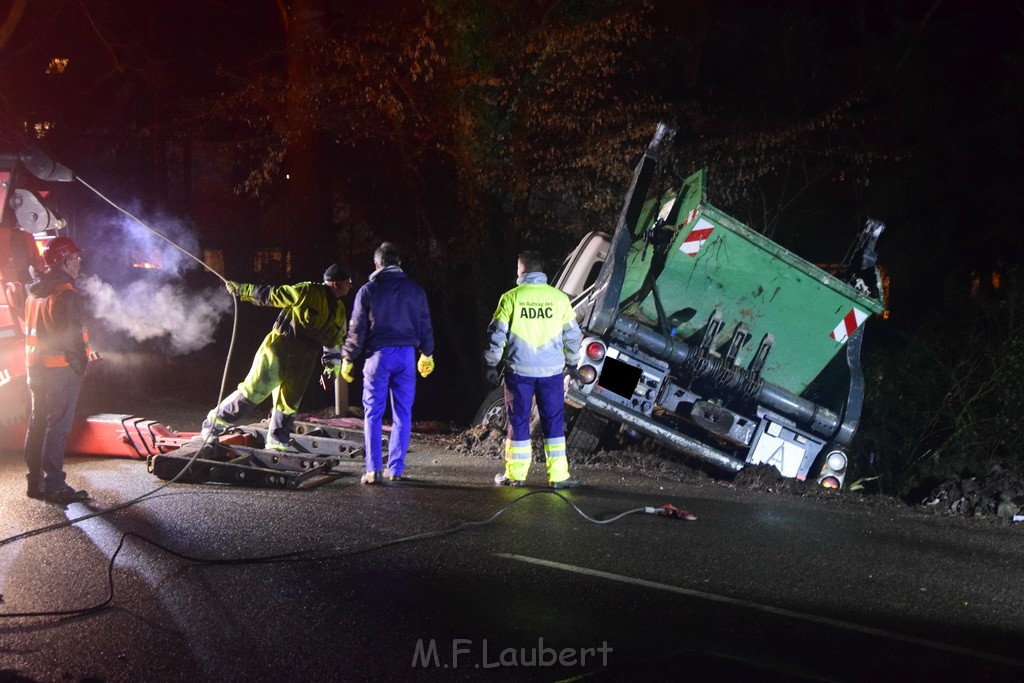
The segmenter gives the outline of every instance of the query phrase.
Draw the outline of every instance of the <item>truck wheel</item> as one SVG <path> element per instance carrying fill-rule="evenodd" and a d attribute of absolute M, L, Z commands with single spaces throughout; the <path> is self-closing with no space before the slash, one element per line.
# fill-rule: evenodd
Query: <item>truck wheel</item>
<path fill-rule="evenodd" d="M 589 455 L 597 450 L 608 424 L 608 419 L 589 410 L 585 409 L 579 411 L 566 438 L 566 445 L 567 453 L 579 455 Z"/>
<path fill-rule="evenodd" d="M 483 425 L 502 432 L 507 431 L 507 422 L 504 405 L 504 392 L 503 387 L 497 387 L 489 393 L 480 406 L 473 420 L 473 425 Z M 530 428 L 531 439 L 544 438 L 536 406 L 534 406 L 531 415 Z"/>
<path fill-rule="evenodd" d="M 504 392 L 503 387 L 499 386 L 492 390 L 483 401 L 477 412 L 473 422 L 474 425 L 484 425 L 492 429 L 504 432 L 507 427 L 507 420 L 505 415 L 504 400 Z"/>

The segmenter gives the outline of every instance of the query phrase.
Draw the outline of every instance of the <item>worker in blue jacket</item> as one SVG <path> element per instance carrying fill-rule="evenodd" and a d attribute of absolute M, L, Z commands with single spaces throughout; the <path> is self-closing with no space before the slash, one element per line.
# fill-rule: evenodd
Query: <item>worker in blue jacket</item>
<path fill-rule="evenodd" d="M 355 363 L 365 352 L 366 358 L 363 369 L 364 434 L 366 471 L 361 480 L 363 484 L 376 484 L 385 479 L 392 481 L 402 479 L 411 435 L 413 406 L 417 370 L 424 379 L 434 370 L 434 344 L 431 318 L 425 292 L 422 287 L 403 272 L 398 247 L 390 242 L 383 242 L 373 254 L 375 271 L 357 293 L 342 356 L 341 377 L 350 383 Z M 390 396 L 393 425 L 389 440 L 387 472 L 383 469 L 382 429 L 383 415 Z"/>

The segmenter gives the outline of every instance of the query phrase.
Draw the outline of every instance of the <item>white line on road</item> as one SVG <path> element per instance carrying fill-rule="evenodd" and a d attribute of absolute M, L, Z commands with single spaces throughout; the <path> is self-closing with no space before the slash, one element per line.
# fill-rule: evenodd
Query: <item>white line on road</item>
<path fill-rule="evenodd" d="M 513 554 L 497 553 L 496 556 L 569 572 L 675 593 L 701 599 L 723 603 L 854 632 L 896 640 L 921 646 L 1011 666 L 1024 667 L 1024 661 L 969 649 L 921 638 L 819 616 L 704 592 L 601 571 L 537 558 Z"/>

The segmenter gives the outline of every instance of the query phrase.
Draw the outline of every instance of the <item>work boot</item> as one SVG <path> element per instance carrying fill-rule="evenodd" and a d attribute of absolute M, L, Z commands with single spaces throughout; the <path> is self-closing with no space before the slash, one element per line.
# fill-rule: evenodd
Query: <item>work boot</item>
<path fill-rule="evenodd" d="M 515 480 L 508 477 L 503 473 L 500 473 L 494 476 L 494 486 L 522 487 L 524 485 L 524 481 Z"/>
<path fill-rule="evenodd" d="M 384 475 L 384 479 L 389 482 L 400 481 L 402 480 L 402 475 L 394 474 L 390 472 L 386 472 Z"/>
<path fill-rule="evenodd" d="M 89 499 L 89 494 L 84 490 L 77 490 L 66 484 L 62 488 L 55 491 L 47 491 L 44 495 L 44 500 L 47 502 L 60 504 L 64 505 L 75 502 L 80 502 Z"/>
<path fill-rule="evenodd" d="M 39 500 L 45 500 L 45 493 L 41 488 L 37 486 L 29 485 L 27 489 L 27 497 Z"/>
<path fill-rule="evenodd" d="M 371 485 L 380 483 L 382 480 L 382 476 L 381 472 L 377 471 L 368 471 L 363 475 L 361 479 L 361 483 Z"/>
<path fill-rule="evenodd" d="M 559 490 L 560 489 L 567 489 L 576 487 L 580 485 L 580 480 L 570 477 L 564 480 L 556 482 L 549 482 L 549 486 L 553 489 Z"/>

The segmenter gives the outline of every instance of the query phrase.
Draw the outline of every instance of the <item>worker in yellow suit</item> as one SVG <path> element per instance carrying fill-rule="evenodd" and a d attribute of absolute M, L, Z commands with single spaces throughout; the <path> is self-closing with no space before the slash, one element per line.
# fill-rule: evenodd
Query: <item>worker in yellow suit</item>
<path fill-rule="evenodd" d="M 287 450 L 296 414 L 311 374 L 326 352 L 336 352 L 344 341 L 347 329 L 347 310 L 342 299 L 351 290 L 352 282 L 349 273 L 338 264 L 333 264 L 324 272 L 323 283 L 306 282 L 278 286 L 243 284 L 226 280 L 227 291 L 242 300 L 259 306 L 270 306 L 282 309 L 271 330 L 264 339 L 256 354 L 248 374 L 235 391 L 221 402 L 207 417 L 202 426 L 201 439 L 208 444 L 229 427 L 247 417 L 257 405 L 272 396 L 273 404 L 265 447 L 272 450 Z M 337 374 L 338 365 L 324 364 L 325 373 Z"/>
<path fill-rule="evenodd" d="M 500 383 L 498 364 L 505 363 L 504 390 L 507 427 L 505 471 L 494 478 L 496 486 L 523 486 L 531 464 L 530 416 L 535 398 L 544 436 L 545 460 L 549 486 L 556 489 L 572 488 L 580 483 L 570 476 L 566 453 L 564 415 L 564 372 L 575 373 L 581 345 L 581 334 L 571 302 L 565 293 L 547 284 L 542 255 L 535 251 L 526 251 L 519 256 L 517 267 L 517 286 L 502 295 L 488 329 L 488 346 L 484 354 L 487 378 L 495 384 Z"/>

